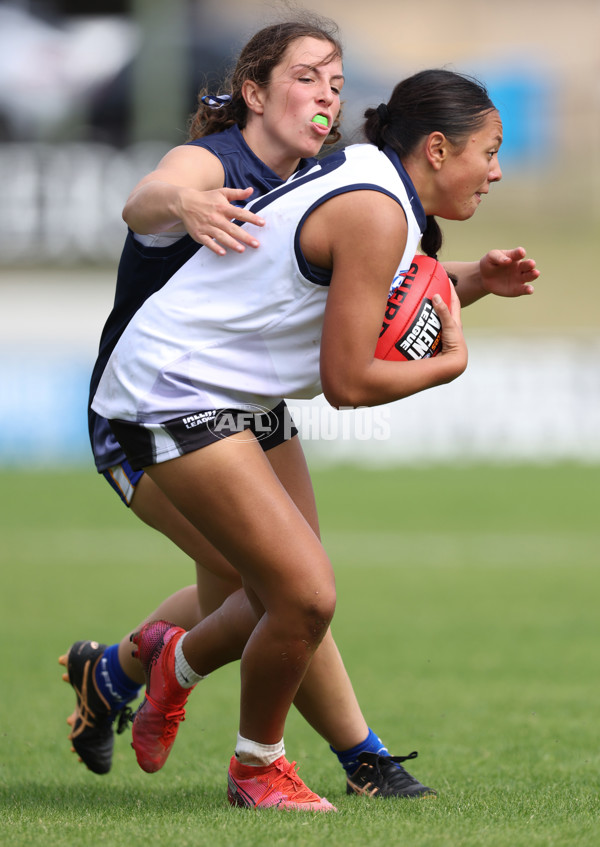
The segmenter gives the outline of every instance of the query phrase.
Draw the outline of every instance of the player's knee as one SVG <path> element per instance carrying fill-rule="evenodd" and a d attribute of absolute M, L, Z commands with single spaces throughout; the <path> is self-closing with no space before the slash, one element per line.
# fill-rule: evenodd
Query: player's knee
<path fill-rule="evenodd" d="M 335 586 L 333 584 L 315 589 L 313 593 L 309 593 L 304 596 L 302 606 L 300 611 L 305 641 L 311 645 L 318 645 L 324 636 L 330 624 L 334 614 L 336 602 Z"/>

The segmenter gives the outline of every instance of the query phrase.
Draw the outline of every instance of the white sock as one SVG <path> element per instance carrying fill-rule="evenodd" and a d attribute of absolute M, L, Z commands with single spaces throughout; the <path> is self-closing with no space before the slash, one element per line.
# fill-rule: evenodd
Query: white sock
<path fill-rule="evenodd" d="M 175 672 L 178 683 L 184 688 L 191 688 L 196 685 L 199 681 L 205 678 L 205 677 L 195 672 L 188 663 L 183 653 L 182 644 L 186 636 L 182 636 L 175 647 Z"/>
<path fill-rule="evenodd" d="M 236 758 L 244 765 L 261 766 L 268 766 L 285 754 L 283 737 L 278 743 L 271 745 L 264 744 L 247 739 L 242 736 L 238 733 L 235 754 Z"/>

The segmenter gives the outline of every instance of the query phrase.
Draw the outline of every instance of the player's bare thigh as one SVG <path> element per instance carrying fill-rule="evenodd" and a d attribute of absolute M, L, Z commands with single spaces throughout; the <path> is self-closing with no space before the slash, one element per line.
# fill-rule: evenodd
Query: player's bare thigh
<path fill-rule="evenodd" d="M 284 451 L 300 458 L 296 448 L 286 444 L 272 450 L 274 458 L 268 460 L 258 441 L 241 432 L 175 459 L 146 468 L 147 473 L 186 517 L 235 567 L 260 599 L 264 608 L 276 611 L 292 607 L 322 607 L 325 618 L 329 614 L 335 595 L 332 568 L 311 523 L 316 523 L 316 509 L 308 522 L 274 471 L 273 466 L 284 459 Z M 306 487 L 306 473 L 298 463 L 296 473 L 288 471 L 290 487 L 296 487 L 296 495 L 314 508 L 313 492 Z"/>

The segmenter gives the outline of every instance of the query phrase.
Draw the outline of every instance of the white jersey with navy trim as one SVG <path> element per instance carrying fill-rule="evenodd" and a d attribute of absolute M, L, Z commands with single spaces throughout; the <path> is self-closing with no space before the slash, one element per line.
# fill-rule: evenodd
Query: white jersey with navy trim
<path fill-rule="evenodd" d="M 370 144 L 358 144 L 326 157 L 248 206 L 265 217 L 266 225 L 260 229 L 244 223 L 245 228 L 254 229 L 262 245 L 258 249 L 218 256 L 208 250 L 198 250 L 136 313 L 118 342 L 108 362 L 92 404 L 94 409 L 107 418 L 158 424 L 184 414 L 204 410 L 255 405 L 272 408 L 283 398 L 312 398 L 321 392 L 319 365 L 321 331 L 330 274 L 310 266 L 301 253 L 299 242 L 303 220 L 317 207 L 335 195 L 357 190 L 378 190 L 392 197 L 404 208 L 408 224 L 408 238 L 398 273 L 407 270 L 418 246 L 426 217 L 413 187 L 397 156 L 390 150 L 380 151 Z"/>
<path fill-rule="evenodd" d="M 199 249 L 207 250 L 188 235 L 159 242 L 154 235 L 148 242 L 128 230 L 118 268 L 113 308 L 105 323 L 101 336 L 97 358 L 91 375 L 88 408 L 88 424 L 91 444 L 97 471 L 103 472 L 125 461 L 125 453 L 115 437 L 107 420 L 92 410 L 91 404 L 105 366 L 121 334 L 137 310 L 148 297 L 161 288 L 176 271 Z M 235 188 L 253 187 L 252 201 L 283 184 L 283 180 L 255 155 L 246 142 L 238 126 L 234 125 L 225 130 L 188 142 L 188 146 L 205 148 L 221 162 L 224 174 L 224 187 Z M 300 161 L 299 168 L 315 164 L 316 158 Z M 246 205 L 246 201 L 236 205 Z"/>

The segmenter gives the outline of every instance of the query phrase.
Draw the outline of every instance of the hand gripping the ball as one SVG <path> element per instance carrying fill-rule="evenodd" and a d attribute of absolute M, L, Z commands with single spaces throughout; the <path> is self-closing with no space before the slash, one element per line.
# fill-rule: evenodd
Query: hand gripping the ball
<path fill-rule="evenodd" d="M 444 360 L 444 364 L 448 370 L 448 377 L 444 382 L 449 382 L 462 374 L 467 367 L 468 359 L 468 351 L 462 328 L 460 301 L 453 286 L 451 286 L 451 300 L 450 308 L 439 294 L 435 294 L 432 299 L 433 305 L 441 324 L 442 348 L 439 354 L 439 358 Z"/>

